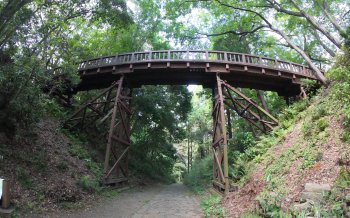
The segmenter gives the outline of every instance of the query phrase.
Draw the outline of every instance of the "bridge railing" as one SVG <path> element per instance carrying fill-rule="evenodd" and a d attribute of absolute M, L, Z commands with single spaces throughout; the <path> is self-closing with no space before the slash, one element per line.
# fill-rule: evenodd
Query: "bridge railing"
<path fill-rule="evenodd" d="M 283 71 L 287 71 L 298 74 L 304 75 L 310 77 L 314 77 L 313 70 L 306 66 L 299 64 L 255 55 L 239 53 L 219 51 L 213 51 L 183 50 L 165 50 L 161 51 L 152 51 L 128 53 L 121 54 L 110 56 L 106 56 L 88 60 L 81 62 L 78 67 L 79 71 L 99 67 L 132 63 L 155 61 L 192 61 L 215 62 L 236 63 L 271 68 Z"/>

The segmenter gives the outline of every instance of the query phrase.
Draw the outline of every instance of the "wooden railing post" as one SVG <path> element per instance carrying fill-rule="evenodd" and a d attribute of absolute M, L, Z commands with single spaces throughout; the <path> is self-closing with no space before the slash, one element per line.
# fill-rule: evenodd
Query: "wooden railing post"
<path fill-rule="evenodd" d="M 3 180 L 2 195 L 2 203 L 1 207 L 4 209 L 8 209 L 10 206 L 10 197 L 11 199 L 10 190 L 10 183 L 7 179 Z"/>

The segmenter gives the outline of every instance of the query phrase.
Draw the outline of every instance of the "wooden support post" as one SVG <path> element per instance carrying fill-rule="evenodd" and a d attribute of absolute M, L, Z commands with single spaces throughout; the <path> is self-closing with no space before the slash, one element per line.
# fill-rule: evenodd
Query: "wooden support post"
<path fill-rule="evenodd" d="M 187 139 L 188 143 L 187 148 L 188 148 L 187 155 L 188 155 L 187 166 L 188 170 L 187 168 L 189 174 L 190 168 L 190 142 L 189 135 Z"/>
<path fill-rule="evenodd" d="M 10 182 L 7 180 L 3 180 L 2 195 L 2 199 L 1 197 L 2 203 L 1 207 L 4 209 L 8 209 L 10 206 L 10 197 L 11 199 L 10 190 Z"/>
<path fill-rule="evenodd" d="M 216 75 L 217 82 L 217 86 L 218 94 L 220 105 L 220 125 L 221 133 L 223 138 L 222 145 L 223 143 L 223 148 L 224 152 L 223 156 L 224 172 L 224 177 L 225 181 L 224 182 L 225 188 L 224 192 L 225 196 L 227 196 L 229 192 L 229 186 L 228 167 L 228 154 L 226 126 L 225 118 L 224 101 L 222 89 L 222 85 L 221 80 L 219 74 Z"/>
<path fill-rule="evenodd" d="M 110 124 L 110 128 L 107 145 L 106 150 L 105 160 L 104 165 L 104 172 L 107 173 L 108 173 L 109 163 L 111 149 L 112 141 L 112 137 L 114 133 L 115 119 L 117 112 L 117 108 L 118 102 L 122 87 L 124 77 L 122 76 L 119 81 L 119 83 L 117 93 L 115 98 L 113 111 L 112 115 L 112 119 Z"/>

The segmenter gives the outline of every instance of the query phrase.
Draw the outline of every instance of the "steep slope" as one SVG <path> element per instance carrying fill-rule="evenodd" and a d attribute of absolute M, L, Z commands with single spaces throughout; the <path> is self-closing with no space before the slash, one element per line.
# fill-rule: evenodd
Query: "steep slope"
<path fill-rule="evenodd" d="M 67 202 L 74 202 L 92 197 L 89 189 L 98 184 L 94 180 L 95 177 L 93 168 L 98 168 L 92 165 L 95 163 L 89 158 L 87 151 L 82 148 L 81 142 L 75 142 L 66 137 L 60 130 L 59 123 L 51 119 L 47 118 L 40 122 L 36 126 L 30 133 L 14 139 L 8 139 L 3 135 L 0 136 L 0 153 L 4 157 L 0 162 L 0 176 L 10 180 L 12 191 L 12 203 L 22 212 L 28 213 L 33 210 L 38 211 L 43 211 L 55 209 L 59 204 Z"/>
<path fill-rule="evenodd" d="M 303 101 L 296 104 L 285 111 L 284 115 L 280 117 L 281 125 L 268 136 L 262 138 L 256 147 L 250 149 L 250 153 L 254 153 L 254 159 L 246 165 L 247 174 L 241 181 L 242 187 L 236 192 L 231 193 L 223 202 L 230 217 L 250 217 L 256 215 L 268 217 L 298 215 L 302 214 L 315 215 L 316 209 L 325 216 L 339 216 L 343 213 L 342 202 L 348 192 L 349 179 L 349 159 L 350 149 L 347 131 L 343 124 L 345 120 L 343 113 L 344 99 L 339 98 L 338 92 L 342 91 L 337 85 L 325 90 L 321 90 L 320 94 L 310 101 Z M 308 196 L 305 190 L 305 184 L 314 185 L 332 186 L 332 193 L 323 193 L 321 197 Z"/>

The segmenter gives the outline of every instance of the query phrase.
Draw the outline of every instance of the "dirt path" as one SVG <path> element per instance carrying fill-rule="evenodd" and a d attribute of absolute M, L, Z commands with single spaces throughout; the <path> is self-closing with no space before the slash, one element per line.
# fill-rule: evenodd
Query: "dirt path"
<path fill-rule="evenodd" d="M 193 218 L 198 217 L 203 217 L 199 207 L 199 202 L 189 191 L 186 186 L 179 184 L 173 184 L 169 185 L 159 185 L 154 187 L 150 187 L 140 190 L 132 190 L 125 192 L 114 198 L 107 200 L 92 208 L 89 208 L 84 211 L 77 212 L 72 214 L 65 214 L 64 217 L 81 218 L 85 217 L 94 218 L 106 217 L 111 218 L 136 218 L 147 217 L 156 218 L 164 217 L 168 218 L 173 217 L 189 217 Z M 58 217 L 62 217 L 61 213 Z"/>

